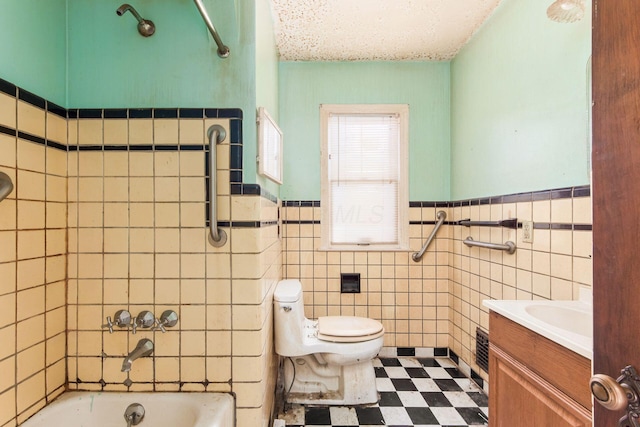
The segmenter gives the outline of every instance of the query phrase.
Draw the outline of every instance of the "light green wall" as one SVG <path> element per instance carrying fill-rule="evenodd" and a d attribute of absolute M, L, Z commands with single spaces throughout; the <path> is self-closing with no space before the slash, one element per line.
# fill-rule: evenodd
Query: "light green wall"
<path fill-rule="evenodd" d="M 270 0 L 256 0 L 256 96 L 257 106 L 262 106 L 266 108 L 274 119 L 278 120 L 278 53 L 275 41 L 273 23 L 270 6 Z"/>
<path fill-rule="evenodd" d="M 301 62 L 281 62 L 279 75 L 280 109 L 280 126 L 284 134 L 284 181 L 280 193 L 282 200 L 320 200 L 320 166 L 319 105 L 337 103 L 397 103 L 410 105 L 410 200 L 449 200 L 450 155 L 449 150 L 449 63 L 439 62 L 321 62 L 317 63 Z"/>
<path fill-rule="evenodd" d="M 238 21 L 233 2 L 221 0 L 203 1 L 222 39 L 231 49 L 231 55 L 226 59 L 220 59 L 216 53 L 217 48 L 193 2 L 189 0 L 139 0 L 133 4 L 143 18 L 152 20 L 156 26 L 156 33 L 147 39 L 138 34 L 136 21 L 130 13 L 118 17 L 115 10 L 122 4 L 122 0 L 103 0 L 99 1 L 69 0 L 69 108 L 176 107 L 197 107 L 202 106 L 231 107 L 248 106 L 255 97 L 254 70 L 246 65 L 254 62 L 254 27 L 252 3 L 240 2 L 241 8 L 248 3 L 251 9 L 238 11 Z"/>
<path fill-rule="evenodd" d="M 217 47 L 195 5 L 192 0 L 139 0 L 132 4 L 143 18 L 151 20 L 156 24 L 156 33 L 147 39 L 138 34 L 135 19 L 129 12 L 120 17 L 115 13 L 122 0 L 68 0 L 69 31 L 68 65 L 69 73 L 67 107 L 74 108 L 156 108 L 196 107 L 241 108 L 244 113 L 243 131 L 244 141 L 244 182 L 256 182 L 255 114 L 256 99 L 255 74 L 255 2 L 243 1 L 207 0 L 203 2 L 216 29 L 232 53 L 224 60 L 216 56 Z"/>
<path fill-rule="evenodd" d="M 275 40 L 272 15 L 271 16 L 270 0 L 255 0 L 256 6 L 256 56 L 255 60 L 256 68 L 256 107 L 264 107 L 277 122 L 279 113 L 278 98 L 278 54 Z M 278 194 L 279 190 L 279 186 L 271 180 L 258 176 L 257 182 L 262 186 L 272 193 Z"/>
<path fill-rule="evenodd" d="M 66 0 L 2 0 L 0 17 L 0 77 L 37 95 L 63 106 L 67 103 L 65 97 L 66 87 L 66 67 L 65 63 L 66 47 Z"/>
<path fill-rule="evenodd" d="M 241 108 L 244 113 L 243 132 L 244 182 L 256 182 L 256 130 L 255 121 L 256 99 L 256 4 L 252 1 L 203 0 L 204 4 L 222 39 L 231 49 L 230 58 L 220 60 L 216 53 L 217 48 L 192 0 L 137 0 L 133 5 L 144 18 L 151 20 L 157 25 L 156 33 L 148 39 L 138 35 L 136 19 L 128 12 L 120 18 L 115 12 L 123 0 L 3 0 L 0 16 L 0 58 L 0 77 L 66 108 L 155 108 L 198 107 Z M 256 0 L 263 11 L 265 0 Z M 269 53 L 260 55 L 260 61 L 266 57 Z M 270 93 L 271 99 L 277 99 L 277 95 Z M 270 76 L 272 83 L 278 80 Z"/>
<path fill-rule="evenodd" d="M 587 8 L 585 19 L 576 23 L 563 24 L 550 21 L 546 16 L 546 8 L 550 2 L 542 3 L 538 0 L 504 0 L 489 21 L 451 63 L 451 200 L 589 184 L 589 164 L 586 66 L 591 50 L 591 6 Z"/>

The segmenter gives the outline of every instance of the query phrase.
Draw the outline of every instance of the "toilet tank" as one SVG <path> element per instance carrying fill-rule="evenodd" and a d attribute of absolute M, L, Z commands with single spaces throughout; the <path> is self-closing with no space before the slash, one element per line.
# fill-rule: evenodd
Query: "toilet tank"
<path fill-rule="evenodd" d="M 302 286 L 299 280 L 292 279 L 283 280 L 278 283 L 274 292 L 274 320 L 275 350 L 278 355 L 291 357 L 307 354 L 305 349 L 303 349 L 303 337 L 304 327 L 306 319 L 304 315 L 304 306 L 302 294 Z"/>
<path fill-rule="evenodd" d="M 300 281 L 296 279 L 287 279 L 279 282 L 276 287 L 274 294 L 274 301 L 284 302 L 291 303 L 295 302 L 301 299 L 302 295 L 302 286 Z"/>

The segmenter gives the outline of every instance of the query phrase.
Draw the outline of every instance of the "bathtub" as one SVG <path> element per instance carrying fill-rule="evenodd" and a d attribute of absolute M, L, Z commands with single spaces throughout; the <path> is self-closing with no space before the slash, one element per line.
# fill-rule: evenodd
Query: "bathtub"
<path fill-rule="evenodd" d="M 145 408 L 145 415 L 138 427 L 235 427 L 234 400 L 231 395 L 222 393 L 194 393 L 136 392 L 127 393 L 119 392 L 66 392 L 53 402 L 37 413 L 20 426 L 29 427 L 126 427 L 127 423 L 124 417 L 125 410 L 131 403 L 139 403 Z"/>

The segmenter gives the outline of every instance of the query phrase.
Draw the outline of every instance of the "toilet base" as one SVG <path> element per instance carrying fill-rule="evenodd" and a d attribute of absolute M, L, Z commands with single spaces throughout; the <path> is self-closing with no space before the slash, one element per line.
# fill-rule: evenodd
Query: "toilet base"
<path fill-rule="evenodd" d="M 285 396 L 286 402 L 293 403 L 323 405 L 356 405 L 373 404 L 378 402 L 379 396 L 376 388 L 375 373 L 372 360 L 368 360 L 347 365 L 333 365 L 326 363 L 321 354 L 289 358 L 285 359 L 284 366 L 284 383 L 285 391 L 290 391 Z M 295 369 L 291 363 L 295 364 Z"/>

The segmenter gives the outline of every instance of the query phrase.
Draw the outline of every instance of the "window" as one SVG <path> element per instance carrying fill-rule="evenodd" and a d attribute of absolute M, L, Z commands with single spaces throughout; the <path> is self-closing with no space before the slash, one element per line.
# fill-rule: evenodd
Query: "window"
<path fill-rule="evenodd" d="M 283 141 L 283 135 L 281 130 L 273 119 L 263 107 L 259 107 L 258 112 L 258 173 L 282 185 L 282 163 Z"/>
<path fill-rule="evenodd" d="M 322 248 L 340 250 L 408 250 L 408 105 L 321 105 L 322 183 L 321 205 L 322 209 Z"/>

